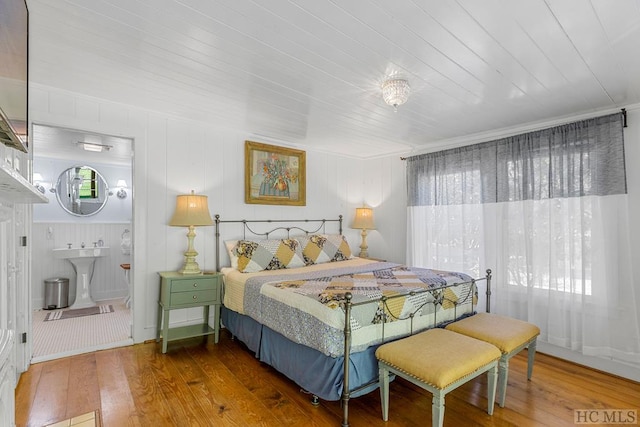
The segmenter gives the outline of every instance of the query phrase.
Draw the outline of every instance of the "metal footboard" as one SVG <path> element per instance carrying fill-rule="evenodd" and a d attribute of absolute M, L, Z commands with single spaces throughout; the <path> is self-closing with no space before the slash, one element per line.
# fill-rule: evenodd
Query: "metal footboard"
<path fill-rule="evenodd" d="M 352 338 L 351 320 L 351 314 L 353 307 L 368 304 L 381 304 L 383 307 L 383 313 L 387 313 L 388 302 L 393 299 L 415 295 L 421 293 L 425 293 L 439 291 L 448 287 L 462 286 L 471 283 L 469 291 L 470 294 L 465 297 L 462 304 L 457 301 L 446 300 L 450 303 L 454 305 L 454 321 L 467 314 L 475 312 L 475 307 L 474 296 L 477 292 L 477 282 L 486 281 L 486 312 L 490 311 L 491 282 L 492 276 L 491 270 L 487 268 L 485 277 L 471 280 L 471 282 L 465 282 L 453 284 L 446 287 L 440 288 L 433 290 L 426 289 L 413 291 L 409 293 L 390 296 L 384 296 L 376 300 L 352 303 L 353 296 L 350 292 L 346 292 L 343 304 L 345 316 L 344 325 L 344 352 L 343 375 L 343 390 L 341 398 L 341 402 L 343 413 L 342 427 L 349 427 L 349 402 L 351 395 L 378 382 L 376 379 L 355 389 L 351 390 L 349 384 L 350 372 L 351 336 Z M 411 334 L 413 334 L 413 317 L 427 304 L 434 303 L 433 322 L 432 327 L 442 326 L 442 322 L 438 322 L 437 316 L 438 312 L 435 305 L 443 301 L 434 297 L 433 301 L 426 302 L 417 308 L 408 316 L 411 321 Z M 470 310 L 460 314 L 457 313 L 458 305 L 466 305 L 470 304 Z M 386 319 L 382 323 L 382 343 L 385 343 L 384 330 Z"/>

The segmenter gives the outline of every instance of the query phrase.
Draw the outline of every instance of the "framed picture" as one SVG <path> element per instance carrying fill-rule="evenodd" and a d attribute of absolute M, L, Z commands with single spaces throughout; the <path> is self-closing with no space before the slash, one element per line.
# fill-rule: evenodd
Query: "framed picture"
<path fill-rule="evenodd" d="M 245 203 L 252 204 L 287 205 L 306 206 L 305 186 L 306 178 L 305 164 L 306 160 L 304 151 L 265 144 L 249 141 L 245 141 Z"/>

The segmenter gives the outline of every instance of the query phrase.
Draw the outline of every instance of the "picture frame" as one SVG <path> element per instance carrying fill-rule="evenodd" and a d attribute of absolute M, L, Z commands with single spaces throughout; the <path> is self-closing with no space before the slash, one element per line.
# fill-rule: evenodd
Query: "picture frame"
<path fill-rule="evenodd" d="M 306 155 L 305 151 L 249 141 L 245 141 L 245 203 L 252 204 L 306 206 Z"/>

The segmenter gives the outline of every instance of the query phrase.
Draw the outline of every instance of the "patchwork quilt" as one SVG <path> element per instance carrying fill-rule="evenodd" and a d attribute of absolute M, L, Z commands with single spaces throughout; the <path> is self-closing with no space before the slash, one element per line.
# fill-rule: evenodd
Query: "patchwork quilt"
<path fill-rule="evenodd" d="M 477 303 L 476 289 L 471 277 L 466 274 L 410 267 L 389 263 L 374 263 L 361 266 L 337 268 L 305 274 L 281 276 L 254 276 L 245 283 L 244 313 L 293 341 L 316 349 L 329 356 L 338 357 L 344 353 L 344 297 L 347 292 L 351 292 L 353 305 L 351 313 L 352 341 L 352 351 L 356 352 L 388 339 L 407 335 L 459 317 L 465 311 L 472 311 L 471 302 Z"/>

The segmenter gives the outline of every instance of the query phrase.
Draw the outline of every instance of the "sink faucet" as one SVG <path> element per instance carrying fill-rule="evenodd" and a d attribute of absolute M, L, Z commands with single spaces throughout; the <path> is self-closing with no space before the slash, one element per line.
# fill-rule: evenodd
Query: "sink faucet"
<path fill-rule="evenodd" d="M 68 249 L 71 249 L 72 245 L 72 243 L 67 243 L 68 247 Z"/>
<path fill-rule="evenodd" d="M 83 241 L 81 244 L 81 248 L 85 248 L 85 244 Z"/>

